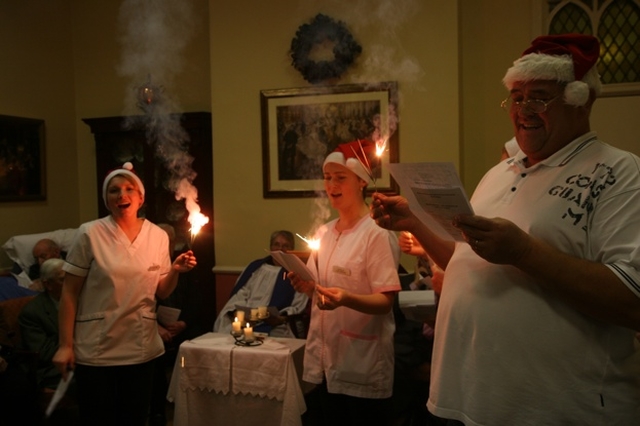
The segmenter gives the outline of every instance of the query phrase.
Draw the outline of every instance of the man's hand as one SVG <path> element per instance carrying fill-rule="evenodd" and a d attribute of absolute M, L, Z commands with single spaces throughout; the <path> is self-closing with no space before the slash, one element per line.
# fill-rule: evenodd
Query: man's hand
<path fill-rule="evenodd" d="M 473 215 L 464 215 L 456 217 L 453 224 L 462 231 L 464 237 L 471 247 L 479 256 L 492 263 L 499 264 L 507 264 L 517 266 L 518 262 L 531 250 L 532 237 L 512 222 L 501 218 L 489 218 Z"/>

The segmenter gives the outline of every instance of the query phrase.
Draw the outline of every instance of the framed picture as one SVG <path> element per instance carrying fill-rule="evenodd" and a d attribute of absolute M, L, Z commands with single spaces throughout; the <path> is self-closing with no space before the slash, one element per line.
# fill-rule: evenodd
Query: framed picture
<path fill-rule="evenodd" d="M 45 131 L 44 120 L 0 115 L 0 202 L 31 201 L 46 200 L 45 167 Z"/>
<path fill-rule="evenodd" d="M 260 92 L 261 102 L 263 165 L 263 198 L 280 198 L 313 197 L 323 194 L 322 165 L 325 157 L 341 143 L 367 139 L 379 142 L 383 149 L 381 154 L 370 167 L 375 179 L 375 185 L 369 185 L 369 192 L 398 193 L 398 186 L 390 176 L 387 164 L 398 161 L 397 82 L 384 82 L 372 84 L 358 84 L 323 87 L 266 90 Z"/>

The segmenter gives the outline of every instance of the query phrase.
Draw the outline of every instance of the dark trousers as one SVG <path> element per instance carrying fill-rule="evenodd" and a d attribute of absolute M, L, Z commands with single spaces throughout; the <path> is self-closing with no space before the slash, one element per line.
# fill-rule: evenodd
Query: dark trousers
<path fill-rule="evenodd" d="M 100 367 L 80 365 L 76 365 L 75 375 L 81 426 L 144 426 L 146 422 L 151 394 L 154 368 L 154 360 L 141 364 L 122 366 L 112 366 Z"/>
<path fill-rule="evenodd" d="M 358 425 L 377 426 L 387 426 L 391 424 L 393 408 L 391 398 L 381 399 L 372 399 L 355 397 L 342 394 L 334 394 L 328 393 L 325 382 L 315 388 L 306 398 L 308 412 L 303 415 L 303 424 L 308 425 L 339 426 L 343 425 L 348 426 Z"/>

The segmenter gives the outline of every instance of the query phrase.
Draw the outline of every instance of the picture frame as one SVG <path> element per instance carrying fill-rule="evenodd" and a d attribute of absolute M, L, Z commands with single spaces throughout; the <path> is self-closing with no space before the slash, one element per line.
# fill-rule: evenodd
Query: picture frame
<path fill-rule="evenodd" d="M 370 84 L 355 84 L 302 88 L 262 90 L 260 94 L 262 129 L 263 178 L 263 198 L 286 198 L 315 197 L 324 195 L 322 169 L 324 158 L 340 144 L 357 140 L 372 139 L 373 130 L 383 137 L 377 139 L 387 143 L 376 164 L 370 165 L 376 183 L 369 185 L 368 193 L 375 191 L 390 194 L 399 194 L 398 184 L 392 178 L 386 165 L 398 161 L 399 156 L 398 147 L 397 82 L 383 82 Z"/>
<path fill-rule="evenodd" d="M 45 139 L 45 120 L 28 118 L 0 115 L 0 202 L 46 201 Z"/>

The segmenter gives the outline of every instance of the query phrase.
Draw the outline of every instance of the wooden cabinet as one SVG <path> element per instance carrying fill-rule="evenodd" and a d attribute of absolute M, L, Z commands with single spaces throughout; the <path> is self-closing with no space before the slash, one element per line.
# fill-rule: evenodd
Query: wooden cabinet
<path fill-rule="evenodd" d="M 182 153 L 187 152 L 193 160 L 189 167 L 197 174 L 191 183 L 198 191 L 197 201 L 202 213 L 209 217 L 209 223 L 205 225 L 192 243 L 190 236 L 190 226 L 184 200 L 176 200 L 174 191 L 168 188 L 168 182 L 176 175 L 168 171 L 166 166 L 168 153 L 158 154 L 153 140 L 149 141 L 147 120 L 146 116 L 89 118 L 82 119 L 91 129 L 94 136 L 96 147 L 98 208 L 100 217 L 106 216 L 108 212 L 102 198 L 102 182 L 109 171 L 129 160 L 146 187 L 145 204 L 140 213 L 154 223 L 168 223 L 174 226 L 177 235 L 176 245 L 182 250 L 192 247 L 199 263 L 190 274 L 190 285 L 197 286 L 197 291 L 190 291 L 194 299 L 189 302 L 196 305 L 202 327 L 208 331 L 212 329 L 216 309 L 214 276 L 212 269 L 215 264 L 213 218 L 213 187 L 211 114 L 207 112 L 192 112 L 170 117 L 184 129 L 188 135 L 183 146 Z"/>

